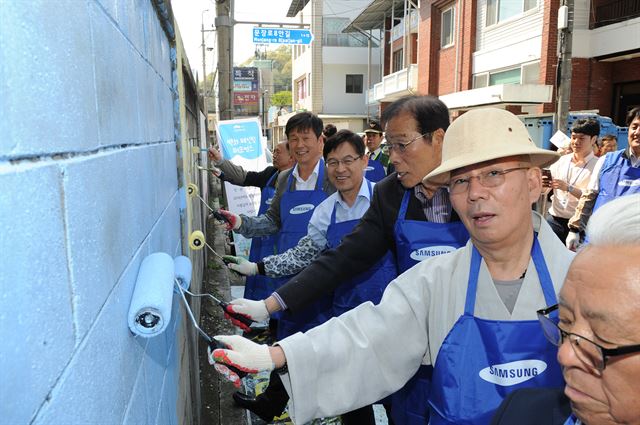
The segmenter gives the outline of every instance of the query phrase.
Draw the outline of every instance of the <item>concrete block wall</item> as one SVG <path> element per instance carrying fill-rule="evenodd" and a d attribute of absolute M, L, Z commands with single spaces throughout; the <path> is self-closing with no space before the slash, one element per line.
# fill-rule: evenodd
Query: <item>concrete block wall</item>
<path fill-rule="evenodd" d="M 1 2 L 0 15 L 0 188 L 0 413 L 1 424 L 177 424 L 179 364 L 186 325 L 178 301 L 175 297 L 172 318 L 166 333 L 151 339 L 134 338 L 129 331 L 126 316 L 141 261 L 152 252 L 162 251 L 174 256 L 183 253 L 181 219 L 184 192 L 179 191 L 176 134 L 177 89 L 174 66 L 175 51 L 161 25 L 152 0 L 35 0 Z"/>

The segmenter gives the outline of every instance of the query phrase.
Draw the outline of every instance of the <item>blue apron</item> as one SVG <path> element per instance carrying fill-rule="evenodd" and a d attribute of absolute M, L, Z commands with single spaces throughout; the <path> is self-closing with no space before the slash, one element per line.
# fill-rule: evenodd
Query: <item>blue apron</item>
<path fill-rule="evenodd" d="M 424 221 L 409 220 L 405 218 L 409 202 L 413 189 L 405 190 L 394 231 L 396 242 L 397 260 L 400 274 L 412 267 L 419 262 L 430 257 L 453 251 L 465 245 L 469 238 L 468 232 L 461 221 L 446 223 L 436 223 Z"/>
<path fill-rule="evenodd" d="M 333 314 L 338 316 L 345 312 L 350 310 L 367 301 L 378 304 L 386 287 L 397 275 L 397 268 L 392 254 L 388 252 L 379 261 L 368 270 L 342 283 L 335 289 L 333 299 Z M 336 209 L 335 204 L 326 236 L 329 248 L 335 248 L 340 244 L 343 237 L 351 232 L 360 219 L 350 220 L 336 223 Z M 372 184 L 364 179 L 368 186 L 370 198 L 372 193 Z"/>
<path fill-rule="evenodd" d="M 266 298 L 272 294 L 277 288 L 276 283 L 272 278 L 262 275 L 257 275 L 253 276 L 248 276 L 245 283 L 244 298 L 255 300 L 261 300 Z M 272 235 L 260 237 L 256 237 L 252 239 L 249 257 L 249 261 L 254 262 L 261 261 L 264 257 L 277 254 L 278 253 L 277 242 L 279 234 L 277 233 Z M 264 214 L 268 209 L 275 194 L 276 190 L 275 185 L 271 185 L 278 176 L 278 172 L 275 172 L 269 179 L 261 191 L 261 200 L 258 215 Z"/>
<path fill-rule="evenodd" d="M 406 213 L 413 188 L 405 191 L 394 230 L 395 235 L 398 269 L 399 273 L 403 273 L 423 259 L 455 250 L 465 245 L 469 238 L 468 233 L 462 222 L 438 223 L 405 219 Z M 392 413 L 393 420 L 396 425 L 415 424 L 427 424 L 429 415 L 427 402 L 429 394 L 431 376 L 433 369 L 431 365 L 422 365 L 414 376 L 398 391 L 391 395 Z"/>
<path fill-rule="evenodd" d="M 574 425 L 578 424 L 578 419 L 573 414 L 565 421 L 564 425 Z"/>
<path fill-rule="evenodd" d="M 472 253 L 464 313 L 456 322 L 443 342 L 436 358 L 432 381 L 432 388 L 429 401 L 431 412 L 430 425 L 448 424 L 469 425 L 489 424 L 496 409 L 507 395 L 514 390 L 531 387 L 562 387 L 564 383 L 560 367 L 557 361 L 557 347 L 548 343 L 537 320 L 502 321 L 481 319 L 474 316 L 479 271 L 482 257 L 474 246 Z M 547 306 L 557 304 L 554 288 L 536 234 L 531 252 Z"/>
<path fill-rule="evenodd" d="M 293 172 L 288 176 L 287 189 L 283 194 L 280 200 L 280 207 L 281 227 L 278 248 L 281 253 L 297 245 L 300 239 L 308 233 L 308 224 L 316 206 L 328 197 L 322 189 L 325 165 L 321 158 L 320 162 L 317 182 L 315 190 L 292 190 L 293 180 Z M 303 332 L 331 318 L 331 298 L 327 297 L 313 304 L 294 315 L 287 311 L 283 311 L 279 319 L 277 336 L 279 340 L 297 332 Z M 292 277 L 288 276 L 276 279 L 278 287 L 288 281 Z"/>
<path fill-rule="evenodd" d="M 366 179 L 372 182 L 377 182 L 381 180 L 386 177 L 386 173 L 384 165 L 380 162 L 372 158 L 369 158 L 367 168 L 366 166 L 366 171 L 365 175 Z"/>
<path fill-rule="evenodd" d="M 640 193 L 640 168 L 630 166 L 630 160 L 623 157 L 624 150 L 620 150 L 606 155 L 600 174 L 599 181 L 599 191 L 593 211 L 594 212 L 601 206 L 617 197 Z"/>

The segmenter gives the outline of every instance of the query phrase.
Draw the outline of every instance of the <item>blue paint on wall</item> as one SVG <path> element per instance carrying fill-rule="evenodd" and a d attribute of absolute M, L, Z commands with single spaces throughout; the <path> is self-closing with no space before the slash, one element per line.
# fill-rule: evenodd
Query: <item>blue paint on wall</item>
<path fill-rule="evenodd" d="M 133 337 L 125 320 L 140 264 L 149 253 L 162 251 L 174 256 L 181 254 L 180 206 L 183 194 L 179 193 L 176 157 L 176 79 L 174 73 L 175 51 L 160 23 L 152 1 L 120 0 L 4 1 L 0 10 L 0 139 L 0 283 L 0 362 L 2 369 L 0 392 L 0 422 L 13 424 L 177 423 L 180 305 L 174 299 L 172 322 L 165 334 L 149 340 Z"/>

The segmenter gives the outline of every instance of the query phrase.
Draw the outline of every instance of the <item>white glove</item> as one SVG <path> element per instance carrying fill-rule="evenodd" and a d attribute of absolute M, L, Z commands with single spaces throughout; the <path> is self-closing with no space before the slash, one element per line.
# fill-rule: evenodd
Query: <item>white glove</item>
<path fill-rule="evenodd" d="M 241 257 L 229 256 L 225 255 L 223 258 L 227 264 L 228 268 L 246 276 L 253 276 L 258 274 L 258 268 L 257 264 L 249 261 Z"/>
<path fill-rule="evenodd" d="M 257 344 L 249 340 L 238 335 L 230 335 L 228 336 L 214 336 L 215 339 L 227 345 L 228 349 L 216 349 L 212 351 L 210 347 L 208 349 L 208 360 L 211 365 L 215 365 L 217 370 L 221 373 L 237 386 L 241 378 L 228 366 L 247 373 L 257 373 L 261 371 L 270 371 L 274 369 L 275 365 L 271 357 L 268 346 L 264 344 Z"/>
<path fill-rule="evenodd" d="M 262 322 L 268 320 L 270 316 L 265 303 L 264 300 L 256 301 L 242 298 L 238 298 L 230 302 L 228 307 L 232 312 L 245 315 L 256 322 Z"/>
<path fill-rule="evenodd" d="M 570 231 L 566 239 L 566 247 L 572 251 L 576 251 L 580 241 L 580 236 L 578 232 L 576 232 Z"/>

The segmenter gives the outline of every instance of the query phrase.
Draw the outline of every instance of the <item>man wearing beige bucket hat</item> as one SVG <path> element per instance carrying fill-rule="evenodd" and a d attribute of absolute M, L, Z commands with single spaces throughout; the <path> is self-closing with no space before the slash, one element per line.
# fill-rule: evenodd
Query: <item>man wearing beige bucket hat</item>
<path fill-rule="evenodd" d="M 400 388 L 422 364 L 434 366 L 428 405 L 431 410 L 430 424 L 487 424 L 501 400 L 514 389 L 539 386 L 558 387 L 564 385 L 553 347 L 547 343 L 537 324 L 536 311 L 554 303 L 572 257 L 542 217 L 530 209 L 541 193 L 541 168 L 558 159 L 558 154 L 537 148 L 530 139 L 525 127 L 515 115 L 500 109 L 480 109 L 465 113 L 450 126 L 444 137 L 441 165 L 426 176 L 427 183 L 445 185 L 449 188 L 452 204 L 472 236 L 469 243 L 456 251 L 422 261 L 389 284 L 379 305 L 364 304 L 304 334 L 295 334 L 281 341 L 274 347 L 254 344 L 239 337 L 221 337 L 231 346 L 230 350 L 215 350 L 212 356 L 217 362 L 249 370 L 287 367 L 282 376 L 291 398 L 290 413 L 296 423 L 304 423 L 315 417 L 330 416 L 376 401 Z"/>

